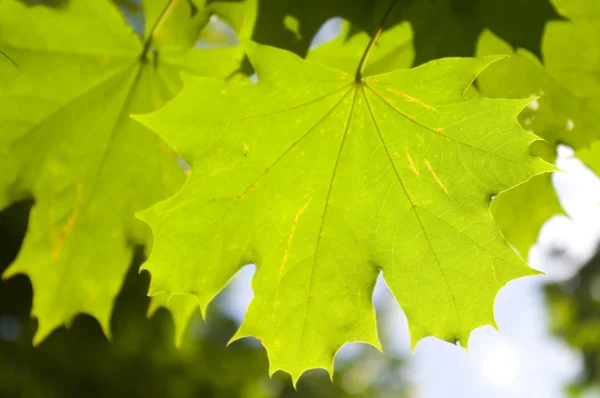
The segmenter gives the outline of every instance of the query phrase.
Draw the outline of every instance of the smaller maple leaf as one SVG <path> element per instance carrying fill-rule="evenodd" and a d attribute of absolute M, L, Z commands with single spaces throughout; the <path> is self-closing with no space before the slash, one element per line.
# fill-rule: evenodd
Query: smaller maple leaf
<path fill-rule="evenodd" d="M 197 49 L 193 45 L 205 23 L 200 14 L 190 17 L 190 3 L 176 0 L 145 1 L 146 37 L 141 41 L 111 1 L 71 1 L 65 8 L 55 9 L 44 6 L 29 7 L 17 0 L 5 0 L 0 3 L 0 51 L 10 55 L 19 68 L 0 62 L 0 209 L 24 198 L 35 198 L 23 244 L 17 258 L 1 277 L 6 278 L 22 272 L 30 278 L 34 291 L 32 314 L 39 320 L 34 342 L 40 342 L 57 327 L 71 322 L 77 313 L 86 313 L 96 317 L 105 333 L 110 337 L 110 318 L 114 301 L 132 259 L 134 245 L 150 243 L 147 227 L 134 218 L 134 213 L 174 193 L 183 181 L 184 175 L 170 149 L 150 131 L 129 118 L 128 114 L 154 111 L 178 93 L 181 86 L 179 72 L 184 69 L 190 73 L 224 77 L 236 70 L 243 54 L 239 48 Z"/>

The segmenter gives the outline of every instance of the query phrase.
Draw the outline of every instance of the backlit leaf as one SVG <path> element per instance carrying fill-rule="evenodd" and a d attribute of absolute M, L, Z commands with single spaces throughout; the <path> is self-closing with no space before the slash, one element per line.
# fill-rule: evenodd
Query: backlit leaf
<path fill-rule="evenodd" d="M 513 54 L 510 58 L 497 63 L 486 70 L 478 77 L 478 86 L 483 95 L 491 97 L 511 98 L 538 97 L 521 115 L 520 119 L 524 127 L 546 140 L 546 144 L 538 143 L 531 150 L 549 161 L 554 161 L 557 145 L 562 143 L 570 146 L 577 151 L 583 150 L 600 137 L 600 83 L 597 78 L 600 67 L 600 56 L 597 51 L 597 39 L 600 35 L 600 19 L 594 9 L 596 2 L 566 2 L 556 1 L 558 9 L 573 17 L 572 21 L 556 21 L 548 24 L 543 40 L 543 64 L 530 52 L 519 48 L 514 54 L 509 45 L 489 32 L 483 34 L 478 45 L 478 55 L 501 54 Z M 529 247 L 535 242 L 541 225 L 553 215 L 562 212 L 549 178 L 539 177 L 510 192 L 500 196 L 492 210 L 504 219 L 499 222 L 508 240 L 518 248 L 522 255 L 526 257 Z"/>
<path fill-rule="evenodd" d="M 178 194 L 140 214 L 153 229 L 154 247 L 145 268 L 152 273 L 151 293 L 196 295 L 204 312 L 208 303 L 243 265 L 252 262 L 258 266 L 253 285 L 255 297 L 235 338 L 255 335 L 268 349 L 272 372 L 283 368 L 296 380 L 306 369 L 320 367 L 331 371 L 334 353 L 346 342 L 363 341 L 379 347 L 371 296 L 380 271 L 408 317 L 413 347 L 422 337 L 433 336 L 465 344 L 472 329 L 485 324 L 494 324 L 493 304 L 496 293 L 509 280 L 534 273 L 506 243 L 488 210 L 492 196 L 554 168 L 528 151 L 536 137 L 520 128 L 516 116 L 531 100 L 465 99 L 463 94 L 480 71 L 497 58 L 437 60 L 415 69 L 404 69 L 365 78 L 358 84 L 352 75 L 305 61 L 288 52 L 249 43 L 249 54 L 259 78 L 257 85 L 231 87 L 210 79 L 187 78 L 183 93 L 155 114 L 136 117 L 157 132 L 191 165 L 191 174 Z"/>
<path fill-rule="evenodd" d="M 34 291 L 33 313 L 38 319 L 37 341 L 41 340 L 56 327 L 68 322 L 80 311 L 96 316 L 107 335 L 112 304 L 131 260 L 134 245 L 150 243 L 147 228 L 134 218 L 134 213 L 171 194 L 183 182 L 184 176 L 171 150 L 149 130 L 129 118 L 129 114 L 156 110 L 181 89 L 180 71 L 223 78 L 237 68 L 242 55 L 237 48 L 209 50 L 194 49 L 194 35 L 198 35 L 202 27 L 192 15 L 189 2 L 176 0 L 148 1 L 150 12 L 144 42 L 133 32 L 111 1 L 70 0 L 65 8 L 53 9 L 43 6 L 27 7 L 16 1 L 6 0 L 0 4 L 0 50 L 10 55 L 18 65 L 18 71 L 6 63 L 0 64 L 0 74 L 10 73 L 11 79 L 0 79 L 0 208 L 23 198 L 35 198 L 26 237 L 18 257 L 3 276 L 25 273 L 31 279 Z M 176 26 L 181 30 L 164 32 L 165 26 Z"/>

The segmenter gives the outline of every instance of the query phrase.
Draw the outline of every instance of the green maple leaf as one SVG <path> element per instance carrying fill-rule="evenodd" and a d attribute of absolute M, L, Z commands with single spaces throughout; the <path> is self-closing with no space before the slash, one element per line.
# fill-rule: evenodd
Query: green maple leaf
<path fill-rule="evenodd" d="M 80 311 L 97 317 L 106 334 L 110 335 L 109 320 L 113 302 L 132 258 L 133 245 L 150 243 L 147 227 L 134 218 L 134 213 L 173 193 L 182 183 L 184 176 L 171 150 L 149 130 L 128 117 L 129 113 L 149 112 L 161 106 L 181 89 L 180 71 L 223 78 L 237 68 L 242 56 L 239 48 L 207 50 L 194 49 L 194 43 L 207 19 L 201 12 L 191 15 L 189 2 L 181 0 L 146 1 L 146 33 L 143 41 L 136 35 L 110 1 L 71 0 L 67 7 L 55 10 L 43 6 L 27 7 L 15 1 L 3 1 L 0 5 L 0 50 L 10 55 L 20 67 L 0 64 L 0 73 L 10 73 L 10 78 L 0 81 L 0 171 L 0 208 L 24 198 L 33 197 L 35 201 L 22 249 L 3 277 L 25 272 L 31 280 L 34 291 L 32 312 L 39 322 L 35 340 L 40 341 L 57 326 L 68 322 Z"/>
<path fill-rule="evenodd" d="M 140 214 L 152 228 L 155 240 L 150 258 L 144 267 L 152 273 L 150 293 L 196 295 L 204 312 L 209 302 L 242 265 L 253 262 L 259 267 L 253 281 L 255 297 L 235 338 L 254 336 L 261 340 L 269 353 L 272 372 L 283 368 L 296 380 L 306 369 L 320 367 L 331 371 L 334 353 L 346 342 L 361 341 L 378 346 L 371 295 L 380 270 L 409 320 L 413 345 L 426 335 L 465 343 L 472 328 L 494 323 L 492 311 L 495 294 L 509 280 L 534 273 L 505 242 L 489 212 L 490 197 L 553 167 L 529 153 L 528 147 L 537 137 L 521 129 L 515 117 L 530 100 L 464 99 L 463 93 L 480 71 L 497 58 L 439 60 L 411 70 L 400 70 L 363 79 L 359 84 L 348 73 L 305 61 L 283 50 L 249 44 L 249 55 L 260 79 L 255 86 L 231 87 L 209 79 L 186 78 L 184 92 L 156 114 L 136 117 L 163 137 L 192 166 L 191 174 L 178 194 Z"/>
<path fill-rule="evenodd" d="M 520 115 L 524 126 L 547 141 L 549 149 L 537 148 L 546 159 L 553 160 L 556 143 L 564 143 L 576 149 L 585 147 L 600 137 L 600 130 L 597 126 L 600 122 L 600 84 L 594 75 L 600 70 L 600 56 L 595 56 L 596 42 L 594 38 L 600 36 L 600 29 L 592 18 L 571 21 L 553 22 L 548 25 L 543 44 L 543 64 L 531 53 L 524 49 L 512 50 L 509 45 L 489 32 L 482 35 L 478 44 L 477 55 L 500 54 L 507 54 L 512 56 L 490 67 L 478 77 L 478 86 L 481 92 L 487 96 L 515 98 L 527 96 L 540 98 Z"/>
<path fill-rule="evenodd" d="M 542 45 L 544 64 L 540 62 L 535 55 L 524 49 L 513 51 L 509 45 L 489 32 L 483 34 L 478 44 L 478 55 L 499 54 L 511 54 L 510 58 L 494 64 L 478 77 L 478 86 L 482 94 L 489 97 L 514 98 L 539 97 L 519 116 L 523 126 L 544 139 L 547 143 L 537 143 L 532 150 L 549 161 L 554 161 L 558 143 L 566 144 L 575 149 L 577 154 L 586 151 L 581 157 L 594 169 L 593 158 L 586 149 L 591 143 L 600 138 L 600 84 L 596 78 L 600 68 L 600 56 L 597 52 L 597 37 L 600 37 L 600 9 L 597 2 L 581 1 L 555 1 L 557 9 L 573 19 L 569 21 L 552 22 L 548 24 Z M 525 257 L 530 247 L 537 239 L 539 228 L 553 215 L 563 213 L 549 176 L 540 176 L 500 196 L 492 208 L 507 239 L 518 248 Z"/>
<path fill-rule="evenodd" d="M 546 140 L 545 142 L 536 142 L 532 148 L 533 152 L 552 162 L 556 159 L 556 145 L 560 142 L 567 143 L 573 146 L 585 145 L 592 138 L 584 136 L 582 127 L 584 123 L 593 122 L 584 108 L 578 108 L 570 92 L 553 80 L 540 62 L 532 53 L 522 49 L 513 52 L 510 46 L 489 32 L 484 32 L 478 44 L 478 54 L 482 56 L 492 54 L 511 54 L 511 57 L 492 65 L 478 77 L 478 86 L 480 93 L 488 97 L 507 98 L 533 97 L 537 99 L 524 109 L 519 118 L 523 126 Z M 500 195 L 492 204 L 492 211 L 499 226 L 510 243 L 526 258 L 530 248 L 536 241 L 541 227 L 552 216 L 564 213 L 552 184 L 550 175 L 540 175 L 523 184 Z M 571 134 L 569 128 L 574 117 L 577 121 L 579 134 Z"/>

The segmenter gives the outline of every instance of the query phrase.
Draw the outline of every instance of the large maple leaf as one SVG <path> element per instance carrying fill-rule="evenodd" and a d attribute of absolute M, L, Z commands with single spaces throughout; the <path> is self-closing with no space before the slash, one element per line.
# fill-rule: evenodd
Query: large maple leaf
<path fill-rule="evenodd" d="M 71 0 L 67 6 L 56 10 L 43 6 L 28 7 L 16 1 L 6 0 L 0 4 L 0 49 L 11 57 L 19 67 L 6 63 L 1 65 L 0 100 L 0 208 L 28 196 L 35 199 L 26 236 L 18 257 L 3 276 L 27 273 L 34 288 L 33 313 L 39 320 L 36 341 L 43 339 L 55 327 L 70 321 L 76 313 L 85 312 L 97 317 L 106 334 L 110 334 L 109 322 L 112 306 L 132 257 L 133 244 L 150 243 L 147 228 L 134 218 L 134 213 L 173 193 L 185 178 L 171 150 L 149 130 L 129 118 L 129 113 L 153 111 L 174 96 L 181 89 L 180 71 L 217 77 L 227 75 L 237 68 L 242 54 L 239 48 L 215 49 L 195 49 L 194 44 L 208 17 L 198 10 L 194 13 L 188 1 L 176 0 L 146 1 L 146 32 L 142 41 L 132 30 L 113 4 L 107 0 Z"/>
<path fill-rule="evenodd" d="M 246 87 L 230 87 L 209 79 L 187 78 L 183 93 L 157 113 L 138 118 L 162 136 L 192 166 L 191 174 L 178 194 L 140 214 L 152 228 L 155 240 L 152 253 L 144 268 L 152 272 L 151 293 L 196 295 L 203 309 L 240 267 L 253 261 L 259 267 L 253 281 L 254 298 L 235 338 L 255 335 L 268 349 L 272 371 L 283 368 L 296 380 L 306 368 L 321 367 L 331 371 L 333 355 L 345 342 L 362 341 L 378 346 L 371 295 L 380 271 L 408 318 L 413 345 L 426 335 L 465 343 L 472 328 L 494 323 L 492 306 L 496 293 L 509 280 L 534 273 L 506 243 L 488 211 L 492 196 L 553 167 L 529 153 L 529 145 L 537 138 L 520 127 L 515 118 L 530 100 L 464 99 L 463 93 L 480 71 L 497 58 L 438 60 L 410 70 L 406 69 L 359 80 L 344 72 L 305 61 L 283 50 L 249 44 L 249 54 L 258 75 L 258 84 Z"/>

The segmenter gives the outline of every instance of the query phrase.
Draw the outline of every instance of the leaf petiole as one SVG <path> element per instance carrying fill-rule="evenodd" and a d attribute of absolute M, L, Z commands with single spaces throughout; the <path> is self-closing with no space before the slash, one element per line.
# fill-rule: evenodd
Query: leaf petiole
<path fill-rule="evenodd" d="M 10 58 L 7 54 L 0 50 L 0 55 L 4 56 L 7 59 L 16 67 L 18 68 L 18 66 L 12 58 Z"/>
<path fill-rule="evenodd" d="M 359 84 L 362 80 L 362 74 L 367 60 L 371 50 L 374 46 L 380 35 L 392 10 L 397 2 L 397 0 L 392 0 L 383 17 L 378 27 L 376 32 L 371 39 L 360 60 L 357 69 L 355 77 L 355 82 Z"/>

